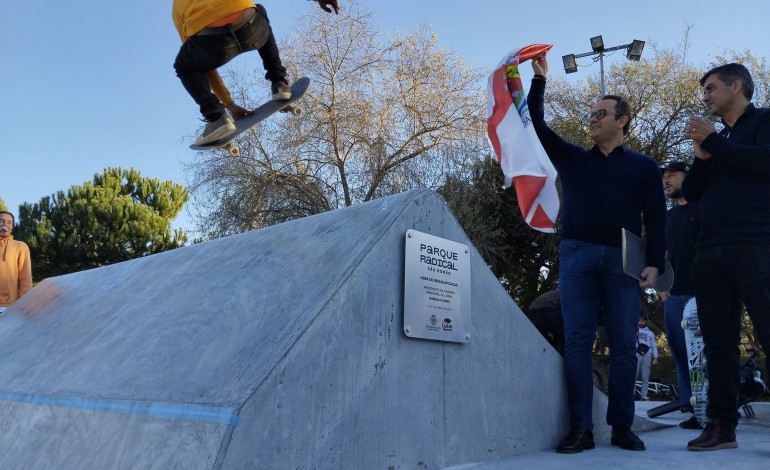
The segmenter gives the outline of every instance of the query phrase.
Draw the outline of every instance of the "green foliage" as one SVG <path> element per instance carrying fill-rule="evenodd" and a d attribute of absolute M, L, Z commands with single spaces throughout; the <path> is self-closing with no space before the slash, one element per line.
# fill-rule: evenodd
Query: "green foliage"
<path fill-rule="evenodd" d="M 106 265 L 164 251 L 182 246 L 188 238 L 182 230 L 172 231 L 170 225 L 188 199 L 187 191 L 180 185 L 151 178 L 144 178 L 134 169 L 107 168 L 103 174 L 94 175 L 93 181 L 41 198 L 40 202 L 34 204 L 24 203 L 19 210 L 17 238 L 24 241 L 29 245 L 33 262 L 33 276 L 38 280 L 49 276 L 64 274 Z"/>

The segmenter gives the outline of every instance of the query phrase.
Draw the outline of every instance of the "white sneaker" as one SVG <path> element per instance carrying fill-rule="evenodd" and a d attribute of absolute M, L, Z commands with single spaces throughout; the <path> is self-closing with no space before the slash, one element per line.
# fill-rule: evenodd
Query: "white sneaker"
<path fill-rule="evenodd" d="M 204 145 L 210 143 L 228 135 L 236 130 L 236 128 L 232 121 L 226 113 L 223 113 L 221 117 L 217 120 L 212 122 L 207 122 L 202 135 L 195 141 L 195 145 Z"/>

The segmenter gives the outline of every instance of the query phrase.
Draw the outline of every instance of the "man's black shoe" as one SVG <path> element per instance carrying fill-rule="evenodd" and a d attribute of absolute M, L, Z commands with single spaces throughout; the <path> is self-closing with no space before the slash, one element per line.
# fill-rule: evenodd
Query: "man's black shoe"
<path fill-rule="evenodd" d="M 620 425 L 616 426 L 612 426 L 611 439 L 611 445 L 620 446 L 622 449 L 636 451 L 641 451 L 645 450 L 644 444 L 638 436 L 634 434 L 628 426 L 624 425 Z"/>
<path fill-rule="evenodd" d="M 703 429 L 703 428 L 698 420 L 695 416 L 693 416 L 687 420 L 683 421 L 679 423 L 679 427 L 683 428 L 684 429 Z"/>
<path fill-rule="evenodd" d="M 716 418 L 711 418 L 707 424 L 701 436 L 689 442 L 688 443 L 687 449 L 693 451 L 708 451 L 737 448 L 738 444 L 736 440 L 735 429 L 735 425 L 729 423 Z"/>
<path fill-rule="evenodd" d="M 585 450 L 593 449 L 595 445 L 592 431 L 583 428 L 573 427 L 570 432 L 559 444 L 555 452 L 567 454 L 579 453 Z"/>

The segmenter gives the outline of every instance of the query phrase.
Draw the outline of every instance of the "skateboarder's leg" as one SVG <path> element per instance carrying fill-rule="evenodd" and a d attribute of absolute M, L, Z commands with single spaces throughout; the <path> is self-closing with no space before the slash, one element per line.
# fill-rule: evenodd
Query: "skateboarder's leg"
<path fill-rule="evenodd" d="M 262 60 L 265 71 L 265 78 L 273 83 L 273 99 L 290 99 L 291 91 L 286 78 L 286 70 L 281 61 L 279 52 L 265 8 L 257 3 L 253 20 L 233 34 L 242 52 L 257 50 Z"/>
<path fill-rule="evenodd" d="M 213 121 L 219 118 L 225 111 L 225 107 L 214 94 L 204 73 L 217 69 L 226 63 L 237 54 L 237 49 L 232 44 L 231 40 L 225 36 L 210 35 L 208 36 L 194 36 L 190 38 L 182 45 L 174 63 L 174 68 L 178 77 L 187 91 L 200 108 L 200 112 L 207 121 Z"/>

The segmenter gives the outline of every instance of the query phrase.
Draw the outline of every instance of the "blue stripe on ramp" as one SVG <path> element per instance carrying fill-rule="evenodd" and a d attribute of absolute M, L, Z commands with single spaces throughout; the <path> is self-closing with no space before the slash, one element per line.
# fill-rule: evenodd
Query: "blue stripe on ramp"
<path fill-rule="evenodd" d="M 215 406 L 154 402 L 86 398 L 38 395 L 0 391 L 0 401 L 3 401 L 77 409 L 114 412 L 119 413 L 143 415 L 166 419 L 214 423 L 236 427 L 241 423 L 234 407 Z"/>

